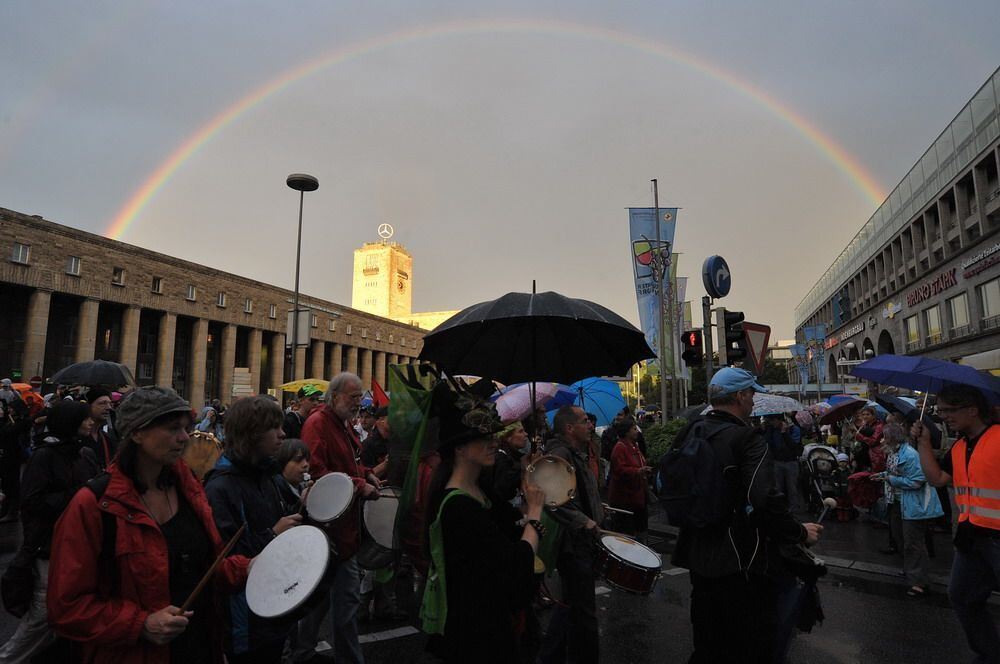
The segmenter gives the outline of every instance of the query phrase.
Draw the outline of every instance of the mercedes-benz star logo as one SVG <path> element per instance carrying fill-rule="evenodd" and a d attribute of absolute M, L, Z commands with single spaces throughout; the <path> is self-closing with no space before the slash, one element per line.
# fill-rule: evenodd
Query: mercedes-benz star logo
<path fill-rule="evenodd" d="M 381 223 L 378 228 L 378 234 L 381 238 L 386 240 L 392 237 L 394 233 L 394 229 L 390 224 L 386 223 Z"/>

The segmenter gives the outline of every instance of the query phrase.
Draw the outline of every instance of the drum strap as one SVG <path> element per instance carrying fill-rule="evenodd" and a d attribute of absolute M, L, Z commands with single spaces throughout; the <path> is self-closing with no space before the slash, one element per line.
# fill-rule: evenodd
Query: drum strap
<path fill-rule="evenodd" d="M 443 634 L 447 617 L 447 600 L 445 576 L 445 562 L 443 540 L 443 535 L 441 531 L 441 515 L 445 506 L 450 499 L 458 494 L 473 497 L 460 489 L 453 489 L 443 499 L 429 531 L 429 536 L 431 560 L 428 572 L 426 586 L 420 611 L 423 631 L 428 634 Z"/>

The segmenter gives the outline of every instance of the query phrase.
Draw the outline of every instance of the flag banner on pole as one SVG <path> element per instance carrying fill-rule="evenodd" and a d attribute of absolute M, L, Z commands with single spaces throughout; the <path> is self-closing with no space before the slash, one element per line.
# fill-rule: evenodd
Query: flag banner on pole
<path fill-rule="evenodd" d="M 423 453 L 433 447 L 428 440 L 428 424 L 431 417 L 432 391 L 437 380 L 427 365 L 390 365 L 388 384 L 392 397 L 389 401 L 388 414 L 393 439 L 401 445 L 403 454 L 409 453 L 409 462 L 397 510 L 394 538 L 396 546 L 405 539 L 419 538 L 422 534 L 412 532 L 411 510 L 417 491 L 419 462 Z"/>
<path fill-rule="evenodd" d="M 658 272 L 664 280 L 669 280 L 670 271 L 667 265 L 670 261 L 675 231 L 677 208 L 659 208 L 659 219 L 655 219 L 656 208 L 628 208 L 630 243 L 640 326 L 651 349 L 661 358 L 659 345 L 661 325 L 657 283 L 653 273 Z M 659 373 L 658 362 L 652 359 L 647 365 L 648 373 L 655 375 Z M 667 374 L 670 370 L 670 358 L 665 358 Z M 666 281 L 664 290 L 666 296 L 670 283 Z M 659 243 L 657 239 L 657 223 L 659 227 Z M 667 351 L 674 346 L 668 344 Z"/>
<path fill-rule="evenodd" d="M 826 328 L 826 324 L 820 324 L 803 328 L 803 332 L 805 340 L 805 345 L 811 361 L 815 364 L 815 374 L 819 382 L 826 382 L 826 376 L 825 347 Z"/>
<path fill-rule="evenodd" d="M 800 384 L 805 385 L 809 383 L 809 362 L 807 350 L 805 344 L 795 344 L 789 347 L 793 357 L 793 360 L 799 373 Z"/>

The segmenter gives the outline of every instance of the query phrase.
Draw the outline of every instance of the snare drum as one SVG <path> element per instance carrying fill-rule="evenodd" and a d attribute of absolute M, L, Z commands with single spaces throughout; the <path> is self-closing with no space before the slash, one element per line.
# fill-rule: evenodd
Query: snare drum
<path fill-rule="evenodd" d="M 251 612 L 263 618 L 274 618 L 308 611 L 312 603 L 310 598 L 322 599 L 323 595 L 332 585 L 334 574 L 327 571 L 335 571 L 336 567 L 330 564 L 332 553 L 325 535 L 320 529 L 312 526 L 303 525 L 291 528 L 274 538 L 255 559 L 248 576 L 246 586 L 246 601 Z"/>
<path fill-rule="evenodd" d="M 650 548 L 630 538 L 615 534 L 604 534 L 600 538 L 595 561 L 595 571 L 614 587 L 638 594 L 647 594 L 651 592 L 659 575 L 662 564 L 661 556 Z"/>
<path fill-rule="evenodd" d="M 546 506 L 552 508 L 563 505 L 574 497 L 576 488 L 575 468 L 567 461 L 558 456 L 544 455 L 527 467 L 526 471 L 528 480 L 541 488 L 545 495 Z"/>
<path fill-rule="evenodd" d="M 383 486 L 379 491 L 380 499 L 363 502 L 361 545 L 357 555 L 357 564 L 366 569 L 378 569 L 386 566 L 394 560 L 396 549 L 394 545 L 394 529 L 401 490 L 394 487 Z"/>
<path fill-rule="evenodd" d="M 327 523 L 341 516 L 347 509 L 353 500 L 355 491 L 354 484 L 351 478 L 344 473 L 334 472 L 323 476 L 310 488 L 306 500 L 306 507 L 309 519 L 318 523 Z"/>

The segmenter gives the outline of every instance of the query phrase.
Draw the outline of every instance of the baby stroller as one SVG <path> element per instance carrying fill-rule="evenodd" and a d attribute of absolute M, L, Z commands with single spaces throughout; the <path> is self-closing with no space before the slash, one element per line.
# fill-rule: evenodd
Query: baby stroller
<path fill-rule="evenodd" d="M 824 498 L 838 498 L 845 492 L 845 488 L 842 484 L 836 449 L 825 445 L 814 444 L 806 446 L 803 451 L 801 462 L 804 469 L 803 475 L 807 483 L 806 492 L 809 510 L 813 513 L 818 514 L 822 511 Z"/>

